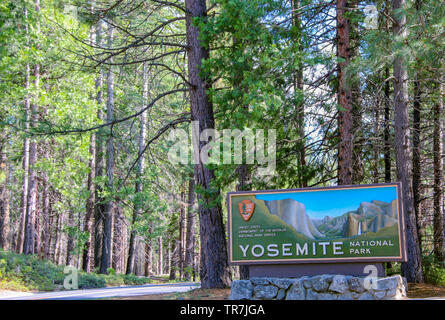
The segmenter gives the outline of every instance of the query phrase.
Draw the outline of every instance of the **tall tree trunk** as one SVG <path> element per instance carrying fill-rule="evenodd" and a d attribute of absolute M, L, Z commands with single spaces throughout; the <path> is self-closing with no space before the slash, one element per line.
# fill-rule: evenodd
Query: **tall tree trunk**
<path fill-rule="evenodd" d="M 391 177 L 391 151 L 392 147 L 390 130 L 391 126 L 391 115 L 390 110 L 392 103 L 391 104 L 390 85 L 390 70 L 387 64 L 384 69 L 384 76 L 385 80 L 384 87 L 384 145 L 383 149 L 384 157 L 384 170 L 385 182 L 390 183 L 392 178 Z M 387 16 L 391 14 L 391 5 L 390 0 L 385 0 L 384 4 L 384 11 Z M 388 19 L 384 19 L 384 28 L 389 37 L 391 31 L 390 20 Z M 388 40 L 386 43 L 386 49 L 390 51 L 390 44 Z"/>
<path fill-rule="evenodd" d="M 178 222 L 179 231 L 178 238 L 178 263 L 179 279 L 182 280 L 184 268 L 184 263 L 183 248 L 184 244 L 183 240 L 184 234 L 184 230 L 185 208 L 185 193 L 182 189 L 181 194 L 181 199 L 180 212 Z"/>
<path fill-rule="evenodd" d="M 298 183 L 299 187 L 307 187 L 307 179 L 305 175 L 306 157 L 305 153 L 304 138 L 305 134 L 304 125 L 304 100 L 300 96 L 303 92 L 303 66 L 302 59 L 300 55 L 303 51 L 302 38 L 301 15 L 300 11 L 301 7 L 301 0 L 292 0 L 293 17 L 292 22 L 295 29 L 295 33 L 293 39 L 295 50 L 298 54 L 298 58 L 296 58 L 301 60 L 296 64 L 298 65 L 293 76 L 293 85 L 296 114 L 296 123 L 298 136 L 301 142 L 297 158 L 299 169 L 299 174 Z M 240 270 L 245 269 L 244 266 L 240 266 Z"/>
<path fill-rule="evenodd" d="M 442 120 L 443 106 L 443 99 L 445 95 L 443 82 L 440 86 L 441 93 L 439 97 L 439 102 L 434 104 L 434 122 L 433 145 L 434 180 L 433 195 L 433 231 L 433 246 L 436 259 L 440 262 L 444 262 L 445 256 L 444 222 L 443 205 L 443 147 L 443 139 L 444 137 Z"/>
<path fill-rule="evenodd" d="M 138 218 L 142 213 L 141 202 L 143 201 L 142 197 L 143 187 L 142 181 L 145 168 L 145 156 L 144 151 L 147 132 L 147 112 L 143 112 L 140 116 L 140 132 L 138 140 L 138 153 L 140 156 L 137 165 L 136 180 L 135 191 L 136 189 L 134 209 L 132 220 L 132 228 L 130 236 L 129 250 L 126 274 L 134 273 L 134 267 L 135 253 L 137 250 L 136 244 L 140 242 L 136 240 L 137 236 L 135 228 L 134 228 Z M 145 108 L 148 102 L 148 71 L 147 66 L 144 62 L 142 74 L 143 89 L 142 93 L 143 101 L 142 110 Z"/>
<path fill-rule="evenodd" d="M 40 206 L 41 208 L 40 202 L 39 191 L 38 186 L 37 184 L 36 195 L 36 204 L 35 219 L 35 223 L 34 242 L 34 248 L 33 252 L 41 257 L 41 255 L 39 251 L 40 247 Z"/>
<path fill-rule="evenodd" d="M 391 116 L 390 113 L 390 84 L 389 80 L 386 80 L 384 90 L 384 166 L 385 182 L 391 182 L 391 151 L 392 145 L 390 137 Z M 388 79 L 389 77 L 389 67 L 385 67 L 385 78 Z"/>
<path fill-rule="evenodd" d="M 164 265 L 163 248 L 163 239 L 161 235 L 158 239 L 158 256 L 159 254 L 158 261 L 159 267 L 158 267 L 160 276 L 161 275 L 164 274 Z"/>
<path fill-rule="evenodd" d="M 23 251 L 26 254 L 31 254 L 35 253 L 35 236 L 37 202 L 37 194 L 38 190 L 37 185 L 37 174 L 34 167 L 37 161 L 37 141 L 33 138 L 30 142 L 29 161 L 29 176 L 27 202 L 27 207 L 25 219 L 25 229 Z M 38 119 L 38 114 L 37 97 L 34 97 L 34 101 L 31 105 L 31 126 L 36 128 Z M 40 65 L 36 64 L 33 71 L 34 79 L 34 87 L 39 89 L 40 75 Z M 35 10 L 38 15 L 40 11 L 40 0 L 35 0 Z M 40 34 L 40 26 L 39 19 L 37 19 L 36 26 L 36 33 Z M 36 45 L 37 49 L 38 45 Z"/>
<path fill-rule="evenodd" d="M 48 260 L 54 262 L 55 260 L 55 239 L 57 227 L 57 216 L 53 211 L 52 209 L 53 205 L 53 200 L 54 196 L 51 191 L 51 189 L 50 188 L 48 197 L 49 201 L 48 216 L 49 221 L 48 232 Z"/>
<path fill-rule="evenodd" d="M 422 109 L 421 100 L 421 85 L 418 77 L 420 76 L 416 73 L 416 78 L 414 82 L 414 91 L 413 114 L 413 123 L 412 136 L 413 152 L 412 163 L 413 173 L 412 177 L 413 181 L 413 193 L 414 209 L 416 218 L 417 234 L 418 239 L 419 243 L 419 247 L 421 247 L 421 224 L 420 226 L 422 212 L 421 205 L 422 192 L 421 177 L 421 107 Z"/>
<path fill-rule="evenodd" d="M 113 200 L 111 196 L 105 204 L 103 241 L 100 273 L 105 274 L 107 273 L 107 269 L 111 266 L 113 237 Z M 106 158 L 107 190 L 111 193 L 113 192 L 113 179 L 114 153 L 113 128 L 111 127 L 107 143 Z M 110 66 L 107 77 L 107 123 L 114 121 L 114 74 Z M 108 47 L 112 47 L 114 28 L 110 25 L 108 25 L 109 29 L 108 34 Z"/>
<path fill-rule="evenodd" d="M 105 206 L 103 197 L 102 196 L 103 189 L 100 184 L 96 184 L 95 189 L 94 225 L 94 268 L 100 268 L 103 241 L 104 219 Z M 95 174 L 96 178 L 104 176 L 106 158 L 105 160 L 105 152 L 104 131 L 100 130 L 99 131 L 96 136 L 96 147 Z M 96 97 L 98 112 L 98 119 L 104 121 L 105 121 L 103 101 L 103 80 L 104 76 L 102 68 L 100 69 L 96 79 L 95 85 L 97 94 Z M 96 42 L 98 46 L 103 46 L 104 41 L 103 36 L 104 21 L 100 19 L 96 25 Z"/>
<path fill-rule="evenodd" d="M 0 249 L 5 251 L 9 249 L 10 218 L 10 211 L 9 192 L 8 188 L 9 174 L 9 164 L 7 160 L 6 151 L 6 143 L 7 139 L 1 133 L 0 142 Z"/>
<path fill-rule="evenodd" d="M 421 99 L 422 91 L 420 76 L 420 71 L 416 71 L 414 82 L 413 116 L 413 129 L 412 133 L 413 155 L 412 161 L 413 171 L 413 197 L 417 231 L 418 236 L 419 248 L 422 248 L 422 228 L 421 224 L 422 218 L 422 203 L 423 193 L 421 165 L 422 158 L 421 157 L 421 119 L 422 103 Z M 417 0 L 415 2 L 415 8 L 418 13 L 421 9 L 421 1 Z M 417 66 L 417 69 L 420 70 L 421 66 Z"/>
<path fill-rule="evenodd" d="M 23 246 L 25 234 L 25 224 L 27 208 L 28 191 L 29 175 L 29 156 L 30 140 L 27 136 L 24 138 L 23 151 L 23 161 L 22 165 L 24 174 L 23 175 L 23 180 L 21 197 L 20 214 L 19 225 L 17 235 L 16 250 L 19 254 L 23 252 Z M 25 122 L 25 130 L 29 132 L 30 124 L 30 118 L 31 112 L 29 91 L 30 87 L 30 65 L 29 63 L 26 64 L 25 79 L 25 92 L 26 92 L 24 104 Z M 28 11 L 25 7 L 24 12 L 25 20 L 27 21 L 25 25 L 27 35 L 29 34 Z M 27 46 L 29 44 L 29 40 L 27 36 Z"/>
<path fill-rule="evenodd" d="M 377 140 L 374 144 L 374 152 L 373 177 L 373 182 L 375 183 L 379 183 L 379 168 L 380 150 L 380 146 Z M 376 139 L 377 138 L 381 135 L 379 134 L 380 128 L 380 97 L 378 94 L 374 112 L 375 116 L 374 129 Z M 359 182 L 355 182 L 353 183 L 357 183 Z"/>
<path fill-rule="evenodd" d="M 219 190 L 213 189 L 212 182 L 215 178 L 214 172 L 204 165 L 201 160 L 196 159 L 195 170 L 196 186 L 207 191 L 208 197 L 198 193 L 198 209 L 200 220 L 201 254 L 201 288 L 221 288 L 228 287 L 231 282 L 231 276 L 227 258 L 227 246 L 225 236 L 225 231 L 222 216 L 222 209 L 220 204 L 215 202 L 219 195 Z M 194 25 L 193 20 L 197 18 L 202 18 L 206 16 L 206 0 L 186 0 L 186 28 L 188 48 L 188 67 L 190 87 L 190 100 L 192 120 L 199 123 L 199 133 L 202 130 L 215 128 L 213 108 L 206 91 L 209 87 L 208 81 L 200 76 L 201 60 L 209 58 L 209 51 L 201 46 L 198 27 Z M 198 141 L 194 154 L 200 154 L 206 142 Z"/>
<path fill-rule="evenodd" d="M 409 282 L 423 282 L 422 265 L 421 257 L 417 234 L 416 219 L 413 201 L 412 179 L 411 176 L 412 171 L 410 159 L 408 101 L 408 76 L 406 62 L 403 56 L 399 52 L 394 59 L 394 76 L 395 80 L 394 91 L 395 135 L 395 143 L 397 170 L 397 175 L 398 179 L 402 184 L 402 193 L 404 200 L 406 231 L 406 240 L 408 261 L 402 264 L 402 272 Z M 406 17 L 404 13 L 400 13 L 400 9 L 406 9 L 406 0 L 393 0 L 393 14 L 395 18 L 393 28 L 394 36 L 400 38 L 406 38 Z"/>
<path fill-rule="evenodd" d="M 171 241 L 170 253 L 169 255 L 170 261 L 169 266 L 170 264 L 170 269 L 169 280 L 174 280 L 176 279 L 177 263 L 177 239 L 173 238 L 169 241 Z"/>
<path fill-rule="evenodd" d="M 64 216 L 63 212 L 58 213 L 57 222 L 56 235 L 55 244 L 55 248 L 54 253 L 55 251 L 54 258 L 54 263 L 59 264 L 61 263 L 62 252 L 63 248 L 63 237 L 62 230 L 64 223 Z"/>
<path fill-rule="evenodd" d="M 89 151 L 90 157 L 88 166 L 90 171 L 89 170 L 87 181 L 87 189 L 89 193 L 86 204 L 86 211 L 84 225 L 84 231 L 88 233 L 88 237 L 83 251 L 82 268 L 85 272 L 91 272 L 94 266 L 94 256 L 95 220 L 94 222 L 95 214 L 95 200 L 96 192 L 95 188 L 96 168 L 96 133 L 92 132 L 90 136 L 90 142 Z M 92 45 L 97 45 L 97 25 L 92 27 L 90 33 L 90 40 Z M 99 93 L 102 89 L 102 85 L 97 83 L 98 79 L 96 79 L 96 104 L 98 109 L 101 108 L 102 98 L 98 99 Z M 91 8 L 92 13 L 94 13 L 94 7 L 95 3 L 93 1 Z"/>
<path fill-rule="evenodd" d="M 124 232 L 125 218 L 123 213 L 123 209 L 120 206 L 116 205 L 114 211 L 115 220 L 114 218 L 113 251 L 113 255 L 112 259 L 113 263 L 113 267 L 117 273 L 122 273 L 126 270 L 123 269 L 123 260 L 125 256 L 125 250 L 124 252 L 125 247 L 124 238 L 126 236 Z"/>
<path fill-rule="evenodd" d="M 363 152 L 363 143 L 362 112 L 363 114 L 361 103 L 362 105 L 361 90 L 361 81 L 358 75 L 352 76 L 353 80 L 351 84 L 351 95 L 352 117 L 353 148 L 352 155 L 352 184 L 360 184 L 363 180 L 364 175 Z M 360 53 L 360 36 L 358 19 L 352 19 L 350 22 L 350 49 L 349 58 L 351 59 L 359 57 Z M 357 14 L 361 11 L 358 8 L 359 0 L 351 0 L 349 4 L 351 11 Z"/>
<path fill-rule="evenodd" d="M 251 190 L 251 173 L 247 164 L 242 164 L 237 168 L 238 174 L 238 183 L 236 187 L 237 192 L 238 191 L 247 191 Z M 249 266 L 245 265 L 240 265 L 239 268 L 240 279 L 242 280 L 249 279 L 250 277 L 249 270 Z"/>
<path fill-rule="evenodd" d="M 153 242 L 152 239 L 147 239 L 145 245 L 145 275 L 146 277 L 150 277 L 152 274 L 153 262 L 152 264 L 153 258 L 153 250 L 152 246 Z"/>
<path fill-rule="evenodd" d="M 30 141 L 29 137 L 25 137 L 24 141 L 23 150 L 23 161 L 22 165 L 24 174 L 23 175 L 23 181 L 21 198 L 20 213 L 20 218 L 17 237 L 16 250 L 19 253 L 23 253 L 23 249 L 25 233 L 26 213 L 27 211 L 29 183 L 29 163 Z M 25 101 L 25 130 L 29 130 L 30 126 L 30 100 L 28 92 Z M 26 84 L 25 86 L 28 91 L 29 88 L 30 68 L 28 63 L 26 69 Z"/>
<path fill-rule="evenodd" d="M 30 141 L 29 162 L 29 174 L 27 206 L 25 225 L 25 233 L 23 251 L 26 254 L 33 254 L 35 245 L 35 233 L 37 209 L 37 194 L 38 190 L 37 181 L 37 173 L 35 169 L 35 165 L 37 161 L 37 143 L 34 138 Z M 37 103 L 36 105 L 35 101 L 32 105 L 32 114 L 31 118 L 33 128 L 37 125 L 38 117 L 37 119 L 38 111 Z M 38 87 L 39 81 L 39 64 L 34 67 L 35 86 Z"/>
<path fill-rule="evenodd" d="M 96 134 L 92 133 L 90 137 L 90 144 L 89 151 L 90 155 L 89 166 L 90 172 L 89 170 L 87 181 L 87 187 L 89 194 L 86 205 L 86 212 L 84 226 L 84 231 L 88 233 L 88 236 L 83 253 L 83 265 L 82 267 L 85 272 L 91 272 L 93 268 L 94 264 L 94 232 L 95 230 L 94 225 L 95 223 L 94 219 L 95 199 L 95 171 L 96 149 Z"/>
<path fill-rule="evenodd" d="M 346 77 L 346 69 L 350 60 L 350 20 L 345 16 L 348 0 L 337 0 L 337 55 L 340 60 L 338 64 L 338 100 L 340 108 L 338 112 L 338 127 L 340 139 L 338 153 L 338 185 L 352 184 L 352 172 L 353 138 L 352 131 L 353 127 L 352 114 L 352 93 Z"/>
<path fill-rule="evenodd" d="M 50 186 L 48 174 L 45 170 L 42 174 L 42 228 L 41 237 L 42 241 L 41 246 L 41 256 L 45 259 L 49 259 L 50 249 L 50 190 Z M 42 155 L 44 159 L 49 159 L 49 151 L 50 145 L 47 141 L 43 145 Z M 44 112 L 46 117 L 48 111 L 45 106 Z"/>
<path fill-rule="evenodd" d="M 188 189 L 187 212 L 186 238 L 185 251 L 185 280 L 189 281 L 192 275 L 195 271 L 193 267 L 194 267 L 195 246 L 195 236 L 196 214 L 194 209 L 195 195 L 195 184 L 194 178 L 192 175 L 189 180 Z"/>
<path fill-rule="evenodd" d="M 67 240 L 66 260 L 65 264 L 70 266 L 74 266 L 74 260 L 75 256 L 73 250 L 74 252 L 75 244 L 75 239 L 73 233 L 72 234 L 73 229 L 72 229 L 68 231 Z M 74 216 L 72 210 L 70 209 L 68 213 L 68 225 L 70 228 L 74 227 Z"/>

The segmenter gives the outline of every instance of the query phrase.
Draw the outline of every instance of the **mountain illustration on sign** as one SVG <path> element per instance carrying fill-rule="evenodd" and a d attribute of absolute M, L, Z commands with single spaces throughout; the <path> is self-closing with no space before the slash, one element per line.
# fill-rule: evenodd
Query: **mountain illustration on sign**
<path fill-rule="evenodd" d="M 326 216 L 320 219 L 310 218 L 306 212 L 305 205 L 293 199 L 283 199 L 279 200 L 263 200 L 266 206 L 271 214 L 280 217 L 282 221 L 290 226 L 297 232 L 312 240 L 326 238 L 348 238 L 358 236 L 370 232 L 376 233 L 385 228 L 398 224 L 397 209 L 397 201 L 394 200 L 389 203 L 376 200 L 369 202 L 362 202 L 357 210 L 345 212 L 344 214 L 334 217 Z"/>

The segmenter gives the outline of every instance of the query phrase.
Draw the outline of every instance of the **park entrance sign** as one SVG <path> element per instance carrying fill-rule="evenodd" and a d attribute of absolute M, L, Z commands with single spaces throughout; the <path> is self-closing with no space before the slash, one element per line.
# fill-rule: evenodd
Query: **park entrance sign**
<path fill-rule="evenodd" d="M 227 196 L 229 231 L 229 262 L 236 265 L 248 264 L 321 263 L 406 261 L 406 257 L 403 207 L 400 182 L 399 183 L 381 184 L 283 190 L 230 192 Z"/>

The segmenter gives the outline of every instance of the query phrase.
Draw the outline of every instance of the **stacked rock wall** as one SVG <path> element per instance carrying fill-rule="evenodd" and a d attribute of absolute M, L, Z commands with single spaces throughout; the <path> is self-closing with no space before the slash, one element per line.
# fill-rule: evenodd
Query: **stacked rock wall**
<path fill-rule="evenodd" d="M 382 278 L 376 278 L 372 281 L 362 277 L 357 277 L 341 275 L 326 274 L 309 277 L 293 278 L 252 278 L 248 280 L 239 280 L 233 281 L 231 291 L 230 299 L 235 300 L 259 300 L 263 299 L 270 300 L 383 300 L 381 299 L 390 300 L 399 299 L 406 297 L 407 287 L 406 280 L 399 275 Z"/>

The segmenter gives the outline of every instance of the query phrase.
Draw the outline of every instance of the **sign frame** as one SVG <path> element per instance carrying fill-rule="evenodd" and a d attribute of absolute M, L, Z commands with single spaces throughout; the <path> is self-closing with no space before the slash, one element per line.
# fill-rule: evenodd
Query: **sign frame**
<path fill-rule="evenodd" d="M 323 187 L 313 187 L 294 189 L 280 189 L 249 191 L 245 191 L 227 192 L 228 227 L 228 259 L 230 265 L 249 265 L 294 264 L 342 263 L 361 263 L 368 262 L 372 263 L 381 262 L 407 262 L 406 232 L 404 202 L 402 191 L 402 186 L 401 182 L 395 182 L 393 183 L 363 184 L 361 185 L 346 185 Z M 335 190 L 344 189 L 357 189 L 383 187 L 389 187 L 396 186 L 397 202 L 398 230 L 399 238 L 399 256 L 365 257 L 326 258 L 280 259 L 254 260 L 233 260 L 232 233 L 232 197 L 236 196 L 249 195 L 283 193 L 289 193 L 313 191 Z M 236 211 L 234 214 L 238 214 Z"/>

